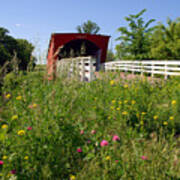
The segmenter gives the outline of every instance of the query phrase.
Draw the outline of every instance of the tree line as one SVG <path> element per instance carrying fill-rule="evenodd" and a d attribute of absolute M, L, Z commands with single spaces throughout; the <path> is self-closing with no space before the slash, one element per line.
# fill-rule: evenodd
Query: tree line
<path fill-rule="evenodd" d="M 167 24 L 158 23 L 154 26 L 150 26 L 156 19 L 151 19 L 145 23 L 142 16 L 146 11 L 146 9 L 141 10 L 138 14 L 126 16 L 125 19 L 128 23 L 128 27 L 121 27 L 117 29 L 120 34 L 120 36 L 115 40 L 119 43 L 115 47 L 115 53 L 110 49 L 107 54 L 107 60 L 110 61 L 117 59 L 124 60 L 128 59 L 131 60 L 180 60 L 180 18 L 178 18 L 174 21 L 167 17 Z M 87 22 L 76 28 L 79 33 L 86 33 L 97 34 L 101 28 L 97 24 L 91 21 L 87 21 Z"/>
<path fill-rule="evenodd" d="M 14 62 L 15 60 L 18 70 L 27 70 L 29 64 L 30 65 L 35 66 L 35 64 L 36 58 L 32 56 L 32 53 L 34 49 L 34 47 L 31 43 L 24 39 L 16 39 L 13 37 L 9 35 L 9 31 L 6 29 L 2 27 L 0 27 L 0 65 L 1 69 L 6 63 L 8 71 L 11 71 L 13 67 L 12 67 L 14 64 L 13 60 Z"/>
<path fill-rule="evenodd" d="M 154 21 L 155 23 L 155 19 L 151 19 L 145 23 L 142 16 L 146 11 L 146 9 L 141 10 L 138 14 L 126 16 L 125 19 L 128 23 L 128 27 L 121 27 L 117 29 L 120 34 L 120 36 L 115 40 L 119 43 L 115 47 L 115 53 L 110 49 L 107 54 L 107 60 L 110 61 L 117 59 L 124 60 L 128 59 L 131 60 L 162 60 L 180 60 L 180 18 L 173 20 L 167 17 L 167 24 L 158 23 L 154 26 L 150 26 Z M 0 68 L 7 62 L 12 62 L 13 58 L 17 60 L 19 70 L 27 70 L 29 63 L 33 66 L 35 65 L 36 58 L 31 55 L 35 47 L 31 43 L 24 39 L 16 39 L 9 35 L 9 31 L 1 26 L 0 28 Z M 77 25 L 76 29 L 78 33 L 83 33 L 96 34 L 100 31 L 100 27 L 94 22 L 89 20 L 81 25 Z M 13 62 L 8 64 L 12 64 L 8 66 L 9 72 L 12 68 Z"/>
<path fill-rule="evenodd" d="M 142 16 L 147 9 L 143 9 L 142 11 L 135 15 L 130 15 L 124 19 L 128 22 L 128 27 L 121 27 L 117 29 L 121 34 L 116 40 L 120 42 L 116 47 L 116 55 L 118 59 L 128 59 L 149 60 L 153 59 L 162 60 L 180 60 L 180 18 L 178 18 L 174 21 L 167 17 L 167 25 L 160 23 L 154 26 L 149 27 L 151 23 L 155 21 L 155 19 L 150 19 L 149 21 L 145 22 L 142 17 Z"/>

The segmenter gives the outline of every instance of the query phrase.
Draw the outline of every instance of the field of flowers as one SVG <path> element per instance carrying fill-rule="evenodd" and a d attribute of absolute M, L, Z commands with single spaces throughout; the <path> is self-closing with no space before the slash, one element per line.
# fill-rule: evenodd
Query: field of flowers
<path fill-rule="evenodd" d="M 51 179 L 54 180 L 64 179 L 77 180 L 125 180 L 129 179 L 148 180 L 154 179 L 163 180 L 176 180 L 180 179 L 180 119 L 180 79 L 170 79 L 166 81 L 149 82 L 145 79 L 141 80 L 135 79 L 129 81 L 121 80 L 117 74 L 102 74 L 102 78 L 92 82 L 80 82 L 73 79 L 58 79 L 50 82 L 46 80 L 43 72 L 33 72 L 26 75 L 20 75 L 16 77 L 13 75 L 8 75 L 5 81 L 0 100 L 0 179 L 41 180 Z"/>

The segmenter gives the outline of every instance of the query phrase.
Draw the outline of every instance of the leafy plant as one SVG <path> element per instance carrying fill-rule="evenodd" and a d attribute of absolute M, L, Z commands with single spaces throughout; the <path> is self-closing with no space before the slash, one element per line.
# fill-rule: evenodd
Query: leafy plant
<path fill-rule="evenodd" d="M 150 19 L 147 23 L 145 23 L 142 17 L 141 17 L 146 10 L 147 9 L 144 9 L 135 15 L 130 15 L 127 17 L 125 17 L 125 20 L 129 23 L 128 26 L 130 27 L 122 27 L 118 28 L 118 30 L 121 34 L 122 35 L 115 40 L 117 40 L 121 42 L 120 44 L 116 46 L 117 54 L 118 57 L 128 59 L 138 59 L 142 60 L 145 59 L 149 59 L 150 41 L 150 37 L 154 28 L 155 27 L 149 27 L 150 24 L 155 21 L 154 19 Z"/>
<path fill-rule="evenodd" d="M 93 34 L 97 34 L 99 32 L 100 28 L 96 23 L 89 20 L 88 21 L 83 23 L 82 25 L 78 25 L 76 28 L 78 33 L 84 33 Z"/>

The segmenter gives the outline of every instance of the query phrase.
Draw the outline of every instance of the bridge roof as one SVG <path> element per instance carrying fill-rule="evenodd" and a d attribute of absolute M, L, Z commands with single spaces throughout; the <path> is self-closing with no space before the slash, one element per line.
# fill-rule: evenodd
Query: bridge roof
<path fill-rule="evenodd" d="M 91 34 L 81 33 L 53 33 L 50 40 L 48 52 L 47 59 L 50 60 L 58 48 L 59 47 L 64 45 L 74 40 L 77 40 L 82 39 L 90 41 L 96 45 L 101 51 L 101 63 L 105 62 L 107 52 L 108 44 L 108 43 L 110 36 L 104 35 Z"/>

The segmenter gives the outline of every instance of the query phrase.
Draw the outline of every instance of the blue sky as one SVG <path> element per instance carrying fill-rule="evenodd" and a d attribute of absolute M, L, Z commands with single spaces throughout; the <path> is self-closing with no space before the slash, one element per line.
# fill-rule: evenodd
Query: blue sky
<path fill-rule="evenodd" d="M 135 14 L 142 10 L 142 9 L 146 8 L 147 10 L 143 16 L 144 20 L 148 20 L 152 18 L 156 19 L 155 25 L 158 21 L 165 23 L 167 17 L 174 19 L 180 16 L 180 0 L 90 0 L 40 0 L 1 0 L 0 7 L 0 26 L 8 29 L 11 35 L 17 38 L 24 38 L 34 43 L 38 48 L 40 53 L 44 52 L 44 49 L 47 49 L 51 33 L 56 32 L 76 32 L 76 26 L 79 25 L 88 20 L 91 20 L 95 22 L 99 25 L 101 29 L 100 34 L 106 34 L 111 36 L 110 46 L 115 46 L 118 42 L 114 41 L 119 35 L 117 28 L 121 26 L 128 26 L 124 18 L 130 14 Z"/>

